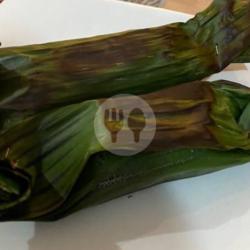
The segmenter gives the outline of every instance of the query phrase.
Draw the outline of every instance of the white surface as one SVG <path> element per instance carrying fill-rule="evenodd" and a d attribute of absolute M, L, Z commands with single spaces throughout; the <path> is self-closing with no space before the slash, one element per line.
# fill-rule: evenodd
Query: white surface
<path fill-rule="evenodd" d="M 97 207 L 87 209 L 56 223 L 0 223 L 0 250 L 78 250 L 82 249 L 91 250 L 139 250 L 167 250 L 249 250 L 250 242 L 249 232 L 250 228 L 250 165 L 247 165 L 200 177 L 165 184 L 134 194 L 132 198 L 124 197 Z M 76 38 L 136 28 L 154 26 L 176 21 L 186 20 L 188 16 L 158 9 L 145 7 L 109 0 L 42 0 L 6 0 L 0 7 L 0 38 L 4 46 L 8 46 L 44 42 L 63 39 Z M 245 83 L 250 82 L 249 71 L 241 71 L 237 72 L 227 72 L 216 76 Z"/>

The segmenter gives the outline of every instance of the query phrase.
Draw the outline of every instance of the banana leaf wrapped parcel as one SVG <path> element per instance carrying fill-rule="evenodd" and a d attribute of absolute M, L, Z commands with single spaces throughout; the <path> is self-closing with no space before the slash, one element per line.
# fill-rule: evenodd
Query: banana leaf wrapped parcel
<path fill-rule="evenodd" d="M 134 156 L 117 156 L 106 151 L 110 149 L 109 141 L 110 131 L 103 129 L 106 117 L 97 112 L 104 100 L 92 100 L 56 108 L 29 115 L 21 115 L 21 111 L 8 109 L 9 115 L 1 120 L 0 153 L 0 221 L 19 220 L 53 220 L 61 218 L 79 209 L 101 203 L 122 195 L 166 181 L 204 174 L 250 161 L 250 141 L 249 137 L 250 125 L 250 89 L 241 85 L 224 81 L 216 82 L 191 82 L 165 89 L 161 91 L 141 96 L 152 108 L 155 114 L 156 122 L 156 130 L 154 139 L 147 150 Z M 94 125 L 96 119 L 100 120 L 100 131 L 107 145 L 103 146 L 96 137 Z M 129 144 L 124 150 L 136 151 L 136 146 Z M 133 120 L 141 120 L 140 114 L 134 114 Z M 114 103 L 120 103 L 120 96 L 114 98 Z M 125 124 L 122 130 L 127 129 Z"/>
<path fill-rule="evenodd" d="M 0 49 L 0 78 L 1 82 L 0 101 L 0 107 L 8 108 L 10 104 L 22 109 L 40 109 L 74 103 L 92 99 L 107 97 L 122 93 L 139 94 L 147 93 L 178 84 L 198 80 L 220 71 L 233 62 L 249 62 L 250 34 L 250 0 L 215 0 L 206 10 L 198 14 L 186 23 L 177 23 L 154 28 L 131 31 L 91 38 L 74 40 L 38 45 Z"/>
<path fill-rule="evenodd" d="M 137 30 L 90 38 L 36 45 L 0 49 L 0 221 L 56 220 L 83 208 L 102 203 L 125 194 L 167 181 L 204 174 L 245 163 L 250 161 L 250 89 L 239 84 L 225 81 L 207 82 L 202 79 L 225 68 L 228 64 L 250 62 L 250 0 L 215 0 L 208 8 L 185 23 L 176 23 L 154 28 Z M 144 129 L 146 133 L 150 134 L 154 125 L 154 136 L 145 150 L 133 156 L 133 152 L 138 152 L 138 143 L 115 144 L 117 133 L 126 133 L 133 130 L 136 140 L 145 117 L 138 110 L 130 115 L 129 123 L 123 123 L 123 113 L 119 111 L 119 121 L 114 122 L 109 119 L 117 116 L 117 110 L 125 100 L 128 104 L 123 111 L 127 113 L 133 104 L 130 96 L 111 96 L 124 93 L 136 94 L 148 104 L 154 115 L 149 120 L 150 126 Z M 110 97 L 115 108 L 107 112 L 102 106 Z M 128 152 L 130 156 L 118 156 L 112 152 Z"/>

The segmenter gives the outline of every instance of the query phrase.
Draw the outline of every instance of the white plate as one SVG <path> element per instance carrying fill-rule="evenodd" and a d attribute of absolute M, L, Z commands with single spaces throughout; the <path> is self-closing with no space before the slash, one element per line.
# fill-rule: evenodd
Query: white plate
<path fill-rule="evenodd" d="M 124 197 L 93 208 L 87 209 L 56 223 L 0 223 L 0 250 L 6 250 L 86 250 L 139 250 L 164 250 L 168 249 L 181 250 L 249 250 L 250 242 L 249 232 L 250 228 L 250 164 L 201 177 L 164 184 L 133 194 L 133 198 Z M 111 0 L 41 0 L 6 0 L 0 7 L 0 39 L 4 46 L 10 46 L 44 42 L 83 37 L 132 29 L 161 25 L 167 23 L 187 20 L 190 16 L 170 11 L 147 7 Z M 223 78 L 247 84 L 250 80 L 249 71 L 224 72 L 216 75 L 213 79 Z"/>

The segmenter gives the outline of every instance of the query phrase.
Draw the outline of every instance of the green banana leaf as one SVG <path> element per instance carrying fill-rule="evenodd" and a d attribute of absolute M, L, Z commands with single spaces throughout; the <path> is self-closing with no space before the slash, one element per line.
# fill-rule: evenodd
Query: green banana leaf
<path fill-rule="evenodd" d="M 73 190 L 62 206 L 55 211 L 47 215 L 37 218 L 37 220 L 46 221 L 52 221 L 60 219 L 84 208 L 100 204 L 124 195 L 162 183 L 170 181 L 198 176 L 218 171 L 249 162 L 250 158 L 250 152 L 241 150 L 224 151 L 220 151 L 205 149 L 181 149 L 177 150 L 169 150 L 151 153 L 141 153 L 132 157 L 126 157 L 116 156 L 106 152 L 100 153 L 92 157 L 89 161 L 84 172 L 80 176 Z"/>
<path fill-rule="evenodd" d="M 104 100 L 94 100 L 49 110 L 33 115 L 20 116 L 20 121 L 15 115 L 10 113 L 9 117 L 2 120 L 2 129 L 0 133 L 0 221 L 21 220 L 55 220 L 67 215 L 81 208 L 101 203 L 127 193 L 151 186 L 161 182 L 204 174 L 247 162 L 250 156 L 249 121 L 248 115 L 250 111 L 250 90 L 246 87 L 233 83 L 220 81 L 212 83 L 200 82 L 187 83 L 141 97 L 151 105 L 156 117 L 156 135 L 146 151 L 134 156 L 127 157 L 117 156 L 106 151 L 111 149 L 108 142 L 104 147 L 97 138 L 93 122 L 98 118 L 103 138 L 110 138 L 110 132 L 104 129 L 105 118 L 97 112 Z M 175 137 L 169 141 L 169 129 Z M 136 149 L 130 145 L 123 150 L 132 150 Z M 141 119 L 136 115 L 133 119 Z M 190 126 L 193 132 L 190 136 Z M 119 102 L 119 96 L 115 101 Z"/>
<path fill-rule="evenodd" d="M 47 108 L 80 102 L 86 100 L 108 97 L 120 93 L 140 94 L 146 93 L 177 84 L 201 79 L 221 70 L 241 56 L 244 51 L 250 47 L 250 0 L 215 0 L 211 6 L 186 23 L 177 23 L 155 28 L 137 30 L 98 37 L 38 45 L 0 49 L 0 109 L 31 110 L 43 110 Z"/>
<path fill-rule="evenodd" d="M 233 61 L 236 63 L 249 63 L 250 61 L 250 49 L 247 50 L 240 55 L 240 56 Z"/>

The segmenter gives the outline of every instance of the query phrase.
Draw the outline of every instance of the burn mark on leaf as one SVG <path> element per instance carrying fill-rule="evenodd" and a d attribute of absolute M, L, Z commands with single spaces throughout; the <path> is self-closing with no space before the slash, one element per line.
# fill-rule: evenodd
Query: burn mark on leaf
<path fill-rule="evenodd" d="M 144 58 L 148 52 L 147 45 L 150 41 L 146 39 L 140 33 L 130 32 L 130 33 L 106 39 L 97 40 L 95 43 L 91 42 L 84 42 L 81 44 L 65 48 L 59 52 L 55 51 L 55 53 L 60 53 L 59 57 L 60 58 L 60 66 L 66 74 L 77 76 L 92 74 L 104 71 L 111 68 L 118 69 L 124 66 L 135 62 L 141 58 Z"/>

